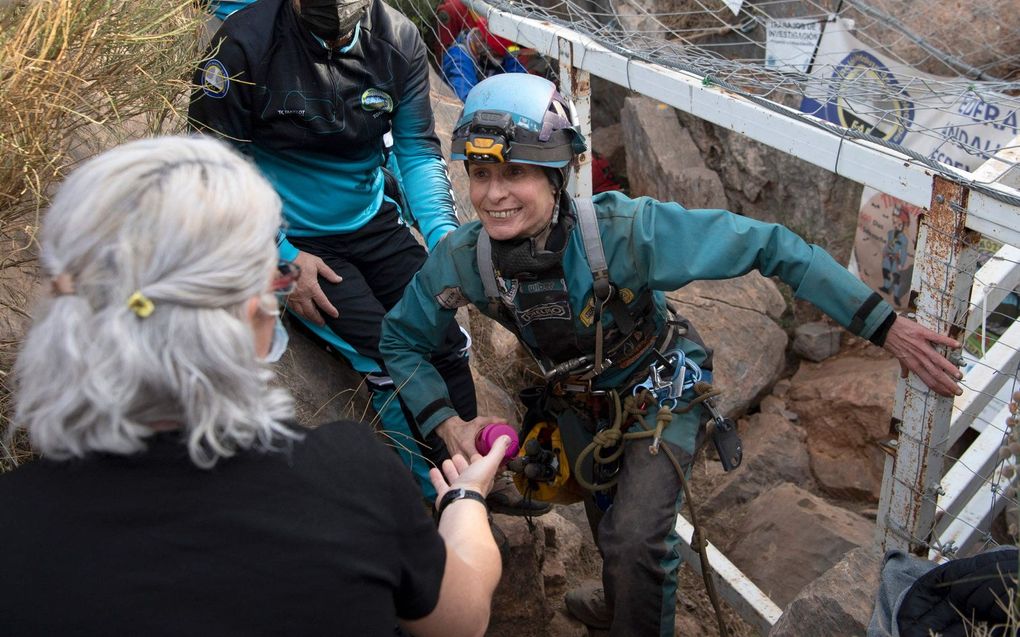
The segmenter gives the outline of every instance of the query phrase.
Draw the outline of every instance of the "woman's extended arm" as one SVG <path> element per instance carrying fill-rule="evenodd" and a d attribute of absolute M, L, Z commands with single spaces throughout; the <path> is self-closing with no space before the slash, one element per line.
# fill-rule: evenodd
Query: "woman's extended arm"
<path fill-rule="evenodd" d="M 417 637 L 479 637 L 484 635 L 489 619 L 492 596 L 501 575 L 502 566 L 499 551 L 493 539 L 484 502 L 463 497 L 450 503 L 442 511 L 439 530 L 447 549 L 447 558 L 438 601 L 433 611 L 422 619 L 402 622 L 405 628 Z M 486 457 L 474 455 L 470 463 L 458 454 L 443 463 L 443 472 L 433 468 L 429 474 L 437 492 L 437 503 L 442 501 L 446 492 L 455 487 L 487 495 L 510 441 L 507 436 L 499 437 Z"/>

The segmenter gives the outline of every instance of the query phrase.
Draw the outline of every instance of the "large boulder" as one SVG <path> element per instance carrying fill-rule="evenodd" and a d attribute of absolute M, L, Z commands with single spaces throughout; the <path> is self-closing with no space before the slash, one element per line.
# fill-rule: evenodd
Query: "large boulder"
<path fill-rule="evenodd" d="M 881 553 L 877 548 L 869 546 L 852 549 L 834 566 L 803 589 L 785 609 L 780 619 L 769 633 L 769 637 L 857 637 L 866 633 L 874 607 L 882 564 Z"/>
<path fill-rule="evenodd" d="M 583 580 L 598 576 L 599 560 L 597 551 L 589 535 L 572 521 L 560 515 L 561 507 L 556 507 L 554 511 L 533 520 L 534 528 L 530 527 L 524 518 L 496 515 L 493 520 L 507 538 L 508 559 L 504 566 L 503 575 L 494 596 L 487 637 L 518 637 L 522 635 L 546 635 L 552 637 L 583 637 L 588 634 L 583 625 L 566 614 L 563 609 L 563 597 L 565 592 Z"/>
<path fill-rule="evenodd" d="M 758 413 L 740 423 L 740 431 L 743 442 L 743 461 L 740 467 L 730 472 L 724 472 L 718 462 L 707 462 L 706 474 L 698 477 L 699 483 L 712 485 L 709 492 L 698 499 L 704 503 L 701 507 L 707 525 L 712 533 L 711 537 L 731 535 L 733 521 L 737 519 L 742 508 L 761 494 L 784 483 L 796 484 L 809 490 L 813 485 L 804 431 L 779 414 Z"/>
<path fill-rule="evenodd" d="M 491 617 L 487 637 L 516 637 L 523 634 L 542 634 L 544 626 L 552 619 L 553 611 L 545 594 L 542 571 L 544 558 L 543 521 L 539 518 L 534 528 L 529 528 L 524 518 L 495 515 L 494 521 L 506 538 L 508 555 L 500 582 L 494 595 Z"/>
<path fill-rule="evenodd" d="M 871 544 L 875 525 L 859 515 L 831 505 L 807 491 L 789 483 L 770 489 L 747 506 L 741 527 L 733 535 L 735 541 L 725 552 L 732 562 L 780 606 L 785 606 L 807 585 L 838 562 L 850 549 Z"/>
<path fill-rule="evenodd" d="M 841 327 L 827 321 L 814 321 L 799 326 L 795 329 L 793 347 L 794 352 L 802 358 L 815 362 L 820 362 L 833 356 L 839 351 L 843 332 Z"/>
<path fill-rule="evenodd" d="M 621 115 L 621 123 L 627 141 L 627 173 L 631 196 L 646 195 L 662 201 L 676 201 L 688 208 L 725 208 L 727 202 L 722 184 L 717 174 L 707 168 L 691 136 L 680 124 L 672 108 L 646 97 L 627 97 Z"/>
<path fill-rule="evenodd" d="M 723 184 L 726 200 L 723 207 L 760 220 L 780 223 L 795 230 L 810 242 L 820 245 L 842 262 L 847 262 L 855 233 L 862 185 L 750 139 L 739 133 L 680 112 L 678 118 L 698 148 L 708 167 L 716 173 Z"/>
<path fill-rule="evenodd" d="M 714 385 L 725 391 L 718 401 L 721 410 L 733 416 L 742 414 L 780 378 L 785 362 L 785 351 L 788 340 L 785 332 L 775 321 L 785 309 L 785 303 L 775 284 L 756 272 L 735 279 L 695 282 L 667 295 L 679 313 L 691 321 L 707 345 L 715 351 L 714 366 Z"/>
<path fill-rule="evenodd" d="M 819 364 L 804 362 L 793 378 L 787 401 L 790 409 L 798 414 L 800 424 L 807 432 L 812 471 L 822 490 L 836 497 L 878 500 L 885 458 L 876 443 L 888 436 L 899 365 L 894 358 L 854 355 L 829 360 Z"/>
<path fill-rule="evenodd" d="M 478 408 L 478 415 L 483 416 L 490 416 L 503 418 L 509 424 L 515 427 L 519 427 L 522 414 L 516 402 L 510 394 L 487 376 L 482 373 L 474 360 L 471 364 L 471 370 L 474 382 Z"/>

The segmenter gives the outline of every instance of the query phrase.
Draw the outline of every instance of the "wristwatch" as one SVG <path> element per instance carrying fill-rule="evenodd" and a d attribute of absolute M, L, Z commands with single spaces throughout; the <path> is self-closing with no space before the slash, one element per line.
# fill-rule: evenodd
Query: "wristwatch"
<path fill-rule="evenodd" d="M 443 495 L 436 509 L 435 519 L 438 522 L 443 512 L 449 505 L 458 500 L 467 499 L 478 501 L 487 507 L 486 500 L 484 496 L 479 492 L 462 488 L 452 488 Z"/>

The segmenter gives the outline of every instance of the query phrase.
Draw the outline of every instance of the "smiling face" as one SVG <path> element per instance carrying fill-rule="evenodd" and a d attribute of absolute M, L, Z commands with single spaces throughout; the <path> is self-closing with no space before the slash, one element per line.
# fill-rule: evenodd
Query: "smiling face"
<path fill-rule="evenodd" d="M 531 164 L 507 163 L 487 163 L 469 162 L 468 170 L 471 201 L 486 231 L 493 240 L 501 241 L 535 236 L 544 229 L 552 217 L 555 200 L 553 187 L 542 168 Z"/>

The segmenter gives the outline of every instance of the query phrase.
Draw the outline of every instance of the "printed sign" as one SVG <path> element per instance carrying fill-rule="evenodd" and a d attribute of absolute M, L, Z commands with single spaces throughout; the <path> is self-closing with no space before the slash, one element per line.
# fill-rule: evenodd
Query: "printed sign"
<path fill-rule="evenodd" d="M 784 20 L 769 20 L 766 26 L 766 67 L 782 71 L 807 72 L 822 32 L 822 22 L 816 19 L 786 19 Z"/>
<path fill-rule="evenodd" d="M 973 92 L 970 80 L 938 77 L 922 73 L 867 48 L 850 34 L 853 25 L 841 19 L 826 23 L 810 74 L 822 80 L 809 85 L 799 110 L 837 124 L 913 149 L 931 159 L 972 172 L 1018 135 L 1018 115 L 1009 98 L 992 92 Z M 862 199 L 853 254 L 849 266 L 862 280 L 901 310 L 908 306 L 918 217 L 922 210 L 866 187 Z"/>

